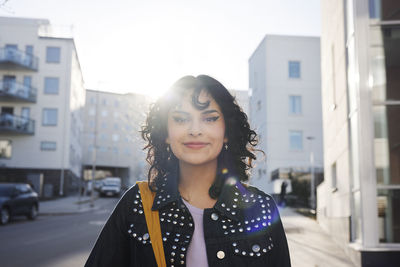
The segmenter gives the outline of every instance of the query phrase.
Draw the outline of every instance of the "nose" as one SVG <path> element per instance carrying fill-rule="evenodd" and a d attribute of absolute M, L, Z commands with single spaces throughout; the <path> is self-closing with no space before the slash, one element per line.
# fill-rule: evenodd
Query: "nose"
<path fill-rule="evenodd" d="M 199 121 L 197 120 L 192 120 L 192 121 L 189 127 L 189 135 L 194 136 L 198 136 L 202 134 L 201 126 Z"/>

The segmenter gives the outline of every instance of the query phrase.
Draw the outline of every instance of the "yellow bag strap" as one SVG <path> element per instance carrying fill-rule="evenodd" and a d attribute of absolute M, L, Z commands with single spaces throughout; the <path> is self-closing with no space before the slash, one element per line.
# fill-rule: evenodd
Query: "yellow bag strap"
<path fill-rule="evenodd" d="M 166 267 L 166 264 L 162 239 L 161 229 L 158 211 L 152 211 L 152 207 L 155 195 L 155 192 L 152 192 L 148 186 L 148 182 L 144 181 L 138 181 L 137 183 L 139 187 L 143 208 L 150 237 L 151 242 L 156 260 L 158 267 Z"/>

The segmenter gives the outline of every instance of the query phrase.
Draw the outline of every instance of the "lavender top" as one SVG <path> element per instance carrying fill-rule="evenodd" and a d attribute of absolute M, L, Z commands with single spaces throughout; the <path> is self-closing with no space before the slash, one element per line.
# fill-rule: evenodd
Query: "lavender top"
<path fill-rule="evenodd" d="M 201 266 L 208 267 L 207 256 L 204 236 L 203 223 L 203 216 L 204 210 L 191 205 L 186 201 L 182 198 L 183 202 L 187 207 L 193 218 L 194 222 L 194 232 L 190 243 L 187 252 L 186 267 L 192 267 Z"/>

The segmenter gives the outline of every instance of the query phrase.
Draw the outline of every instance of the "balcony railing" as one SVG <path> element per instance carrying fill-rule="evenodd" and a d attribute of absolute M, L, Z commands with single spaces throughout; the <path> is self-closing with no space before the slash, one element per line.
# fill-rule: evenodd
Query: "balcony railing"
<path fill-rule="evenodd" d="M 0 101 L 3 100 L 18 102 L 20 101 L 27 102 L 36 102 L 37 95 L 37 91 L 36 88 L 35 88 L 18 83 L 14 81 L 1 81 L 0 79 Z"/>
<path fill-rule="evenodd" d="M 9 133 L 24 134 L 33 135 L 34 131 L 35 121 L 31 119 L 6 113 L 2 113 L 1 115 L 0 113 L 0 133 Z"/>
<path fill-rule="evenodd" d="M 13 48 L 9 48 L 5 47 L 7 48 L 0 48 L 0 68 L 5 69 L 15 69 L 30 70 L 37 71 L 38 69 L 38 59 L 37 57 L 20 50 Z"/>

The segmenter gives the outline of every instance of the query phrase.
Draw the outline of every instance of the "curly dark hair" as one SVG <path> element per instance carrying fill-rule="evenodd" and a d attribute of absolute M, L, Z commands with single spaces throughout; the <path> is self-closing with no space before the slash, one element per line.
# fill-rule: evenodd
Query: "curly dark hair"
<path fill-rule="evenodd" d="M 175 171 L 178 167 L 179 162 L 170 149 L 165 141 L 168 135 L 167 128 L 168 114 L 171 109 L 180 103 L 186 93 L 192 93 L 192 105 L 199 110 L 203 110 L 209 106 L 209 101 L 203 103 L 199 102 L 199 96 L 202 90 L 206 90 L 216 102 L 220 108 L 225 120 L 225 134 L 228 140 L 228 150 L 223 148 L 217 159 L 218 163 L 217 176 L 209 191 L 210 196 L 214 199 L 218 197 L 225 182 L 228 177 L 235 177 L 242 181 L 247 181 L 249 177 L 249 170 L 253 167 L 252 161 L 256 159 L 254 152 L 259 151 L 263 151 L 254 148 L 258 143 L 257 135 L 255 131 L 250 129 L 247 116 L 237 103 L 235 99 L 221 83 L 212 77 L 205 75 L 200 75 L 196 77 L 192 76 L 185 76 L 175 82 L 171 88 L 161 97 L 154 103 L 150 107 L 145 124 L 142 128 L 141 133 L 142 137 L 147 143 L 143 150 L 148 149 L 146 161 L 151 165 L 148 172 L 149 187 L 155 192 L 162 183 L 163 179 L 170 173 Z"/>

